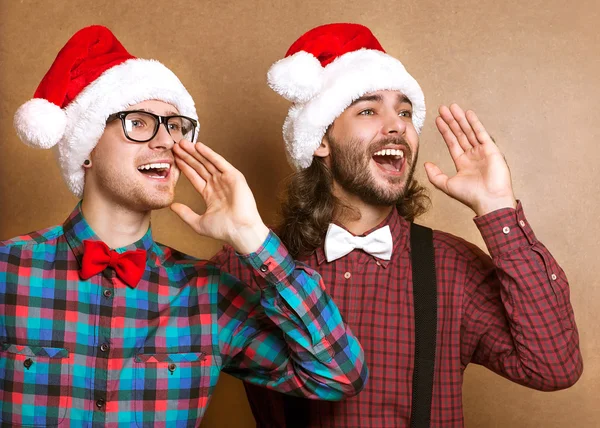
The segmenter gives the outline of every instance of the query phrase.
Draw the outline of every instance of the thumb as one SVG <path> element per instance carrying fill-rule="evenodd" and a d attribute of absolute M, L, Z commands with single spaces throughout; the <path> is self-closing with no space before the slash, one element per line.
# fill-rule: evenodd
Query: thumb
<path fill-rule="evenodd" d="M 170 209 L 174 212 L 186 223 L 195 231 L 200 234 L 203 234 L 201 226 L 201 218 L 203 217 L 197 214 L 190 208 L 186 205 L 179 203 L 174 203 L 170 205 Z"/>
<path fill-rule="evenodd" d="M 447 175 L 442 172 L 438 166 L 430 162 L 426 162 L 424 166 L 429 180 L 436 188 L 440 190 L 446 194 L 448 194 L 447 183 L 449 179 Z"/>

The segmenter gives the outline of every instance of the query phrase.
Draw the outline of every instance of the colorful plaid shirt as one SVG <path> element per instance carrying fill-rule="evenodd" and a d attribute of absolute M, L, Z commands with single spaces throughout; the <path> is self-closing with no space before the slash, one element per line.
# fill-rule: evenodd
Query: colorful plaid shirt
<path fill-rule="evenodd" d="M 84 239 L 99 240 L 84 218 L 78 206 L 64 224 L 0 243 L 0 426 L 131 427 L 198 427 L 222 370 L 243 380 L 291 394 L 327 400 L 338 400 L 355 394 L 362 389 L 367 377 L 361 346 L 344 325 L 337 307 L 324 291 L 320 275 L 293 260 L 272 232 L 257 252 L 239 258 L 253 273 L 248 286 L 209 263 L 199 261 L 153 241 L 150 230 L 137 242 L 116 252 L 140 248 L 147 250 L 147 261 L 144 276 L 136 288 L 127 287 L 110 267 L 88 280 L 81 280 L 79 274 Z"/>
<path fill-rule="evenodd" d="M 469 363 L 480 364 L 509 379 L 532 388 L 548 391 L 569 387 L 578 379 L 582 371 L 578 334 L 570 302 L 567 278 L 551 254 L 536 238 L 519 204 L 517 209 L 503 209 L 474 219 L 490 252 L 491 258 L 472 244 L 443 232 L 434 231 L 434 245 L 438 292 L 438 313 L 436 359 L 431 416 L 431 427 L 463 427 L 462 387 L 464 370 Z M 375 229 L 389 224 L 394 240 L 393 255 L 390 261 L 379 260 L 357 249 L 343 258 L 327 263 L 322 247 L 304 261 L 320 272 L 331 296 L 339 307 L 344 319 L 356 334 L 365 350 L 370 376 L 366 389 L 355 397 L 339 403 L 301 400 L 305 403 L 292 403 L 297 409 L 305 406 L 312 427 L 408 427 L 410 422 L 414 352 L 414 314 L 409 232 L 409 224 L 395 211 Z M 249 401 L 260 427 L 285 427 L 283 396 L 246 384 Z M 234 259 L 220 254 L 218 258 L 228 272 L 243 278 L 252 273 Z"/>

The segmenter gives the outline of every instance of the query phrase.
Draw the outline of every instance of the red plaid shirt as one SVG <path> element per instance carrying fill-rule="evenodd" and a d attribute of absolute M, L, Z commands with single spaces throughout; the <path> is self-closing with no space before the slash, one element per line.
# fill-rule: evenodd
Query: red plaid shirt
<path fill-rule="evenodd" d="M 438 314 L 436 360 L 431 417 L 431 427 L 463 427 L 462 388 L 464 370 L 469 362 L 480 364 L 509 379 L 532 388 L 548 391 L 569 387 L 580 377 L 583 368 L 576 325 L 569 299 L 568 281 L 563 271 L 549 252 L 536 238 L 527 221 L 519 202 L 517 209 L 503 209 L 474 219 L 490 252 L 491 258 L 475 246 L 450 234 L 434 231 L 434 243 L 438 289 Z M 409 427 L 414 359 L 414 331 L 412 279 L 408 223 L 395 211 L 375 229 L 389 224 L 395 241 L 391 261 L 379 260 L 358 249 L 328 264 L 322 247 L 304 261 L 318 271 L 346 321 L 363 345 L 370 374 L 366 388 L 358 395 L 342 402 L 308 401 L 310 427 Z M 284 395 L 246 384 L 249 400 L 259 426 L 268 427 L 284 426 Z M 251 273 L 232 254 L 221 253 L 214 258 L 235 275 L 243 279 Z"/>

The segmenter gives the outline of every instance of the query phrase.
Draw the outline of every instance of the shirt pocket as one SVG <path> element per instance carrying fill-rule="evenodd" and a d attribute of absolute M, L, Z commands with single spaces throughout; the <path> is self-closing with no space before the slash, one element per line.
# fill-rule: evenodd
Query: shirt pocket
<path fill-rule="evenodd" d="M 3 343 L 0 348 L 0 421 L 10 426 L 27 426 L 54 427 L 60 425 L 65 418 L 71 402 L 71 375 L 72 363 L 69 350 L 62 348 L 35 346 L 26 346 Z"/>
<path fill-rule="evenodd" d="M 134 399 L 135 417 L 138 427 L 158 428 L 163 427 L 173 428 L 199 426 L 201 418 L 208 403 L 208 393 L 211 381 L 211 371 L 210 356 L 203 352 L 195 353 L 151 354 L 138 354 L 134 359 L 135 378 L 134 383 Z M 214 373 L 217 378 L 219 373 Z M 214 369 L 219 370 L 215 365 Z"/>

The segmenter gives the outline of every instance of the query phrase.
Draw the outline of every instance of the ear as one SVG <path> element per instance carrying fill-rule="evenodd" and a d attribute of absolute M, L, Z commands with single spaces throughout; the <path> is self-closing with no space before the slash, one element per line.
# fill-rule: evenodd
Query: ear
<path fill-rule="evenodd" d="M 319 157 L 323 158 L 328 157 L 330 153 L 330 149 L 329 142 L 327 138 L 327 136 L 324 136 L 320 145 L 315 151 L 313 155 Z"/>

